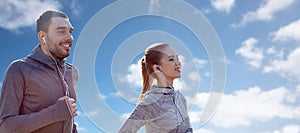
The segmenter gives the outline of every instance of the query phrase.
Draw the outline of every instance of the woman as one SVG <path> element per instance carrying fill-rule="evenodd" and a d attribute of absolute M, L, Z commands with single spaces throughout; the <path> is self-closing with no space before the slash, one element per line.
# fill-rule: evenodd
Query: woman
<path fill-rule="evenodd" d="M 192 129 L 189 120 L 187 109 L 186 101 L 182 94 L 178 91 L 174 91 L 173 84 L 173 79 L 181 77 L 181 63 L 178 59 L 178 56 L 176 52 L 170 45 L 163 43 L 158 43 L 152 45 L 146 49 L 145 54 L 141 62 L 142 69 L 143 87 L 137 106 L 123 125 L 119 131 L 119 133 L 136 133 L 139 129 L 141 127 L 145 125 L 147 133 L 191 133 Z M 153 79 L 157 81 L 157 85 L 152 86 Z"/>

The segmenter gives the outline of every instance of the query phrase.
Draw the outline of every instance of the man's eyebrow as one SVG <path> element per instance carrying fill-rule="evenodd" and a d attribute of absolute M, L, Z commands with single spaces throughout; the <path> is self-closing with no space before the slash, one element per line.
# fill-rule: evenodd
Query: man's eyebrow
<path fill-rule="evenodd" d="M 63 29 L 68 29 L 68 27 L 65 27 L 61 26 L 63 27 L 59 27 L 55 28 L 58 30 Z M 73 31 L 75 29 L 72 27 L 69 29 Z"/>

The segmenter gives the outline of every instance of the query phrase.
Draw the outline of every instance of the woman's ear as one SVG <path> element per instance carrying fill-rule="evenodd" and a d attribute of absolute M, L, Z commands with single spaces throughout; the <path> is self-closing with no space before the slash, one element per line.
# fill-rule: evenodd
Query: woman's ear
<path fill-rule="evenodd" d="M 160 66 L 155 64 L 153 66 L 153 71 L 157 71 L 158 69 L 158 71 L 162 71 Z"/>

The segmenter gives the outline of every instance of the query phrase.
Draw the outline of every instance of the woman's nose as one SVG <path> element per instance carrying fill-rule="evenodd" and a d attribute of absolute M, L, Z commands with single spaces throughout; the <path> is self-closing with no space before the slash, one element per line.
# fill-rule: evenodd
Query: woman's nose
<path fill-rule="evenodd" d="M 176 60 L 175 63 L 177 65 L 181 65 L 181 62 L 178 60 Z"/>

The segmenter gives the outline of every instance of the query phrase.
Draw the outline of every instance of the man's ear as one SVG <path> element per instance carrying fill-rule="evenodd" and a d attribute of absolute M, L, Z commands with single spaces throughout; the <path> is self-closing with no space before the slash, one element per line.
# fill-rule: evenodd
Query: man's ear
<path fill-rule="evenodd" d="M 38 39 L 41 45 L 42 44 L 46 44 L 46 40 L 45 39 L 46 33 L 43 31 L 39 31 L 38 34 Z"/>

